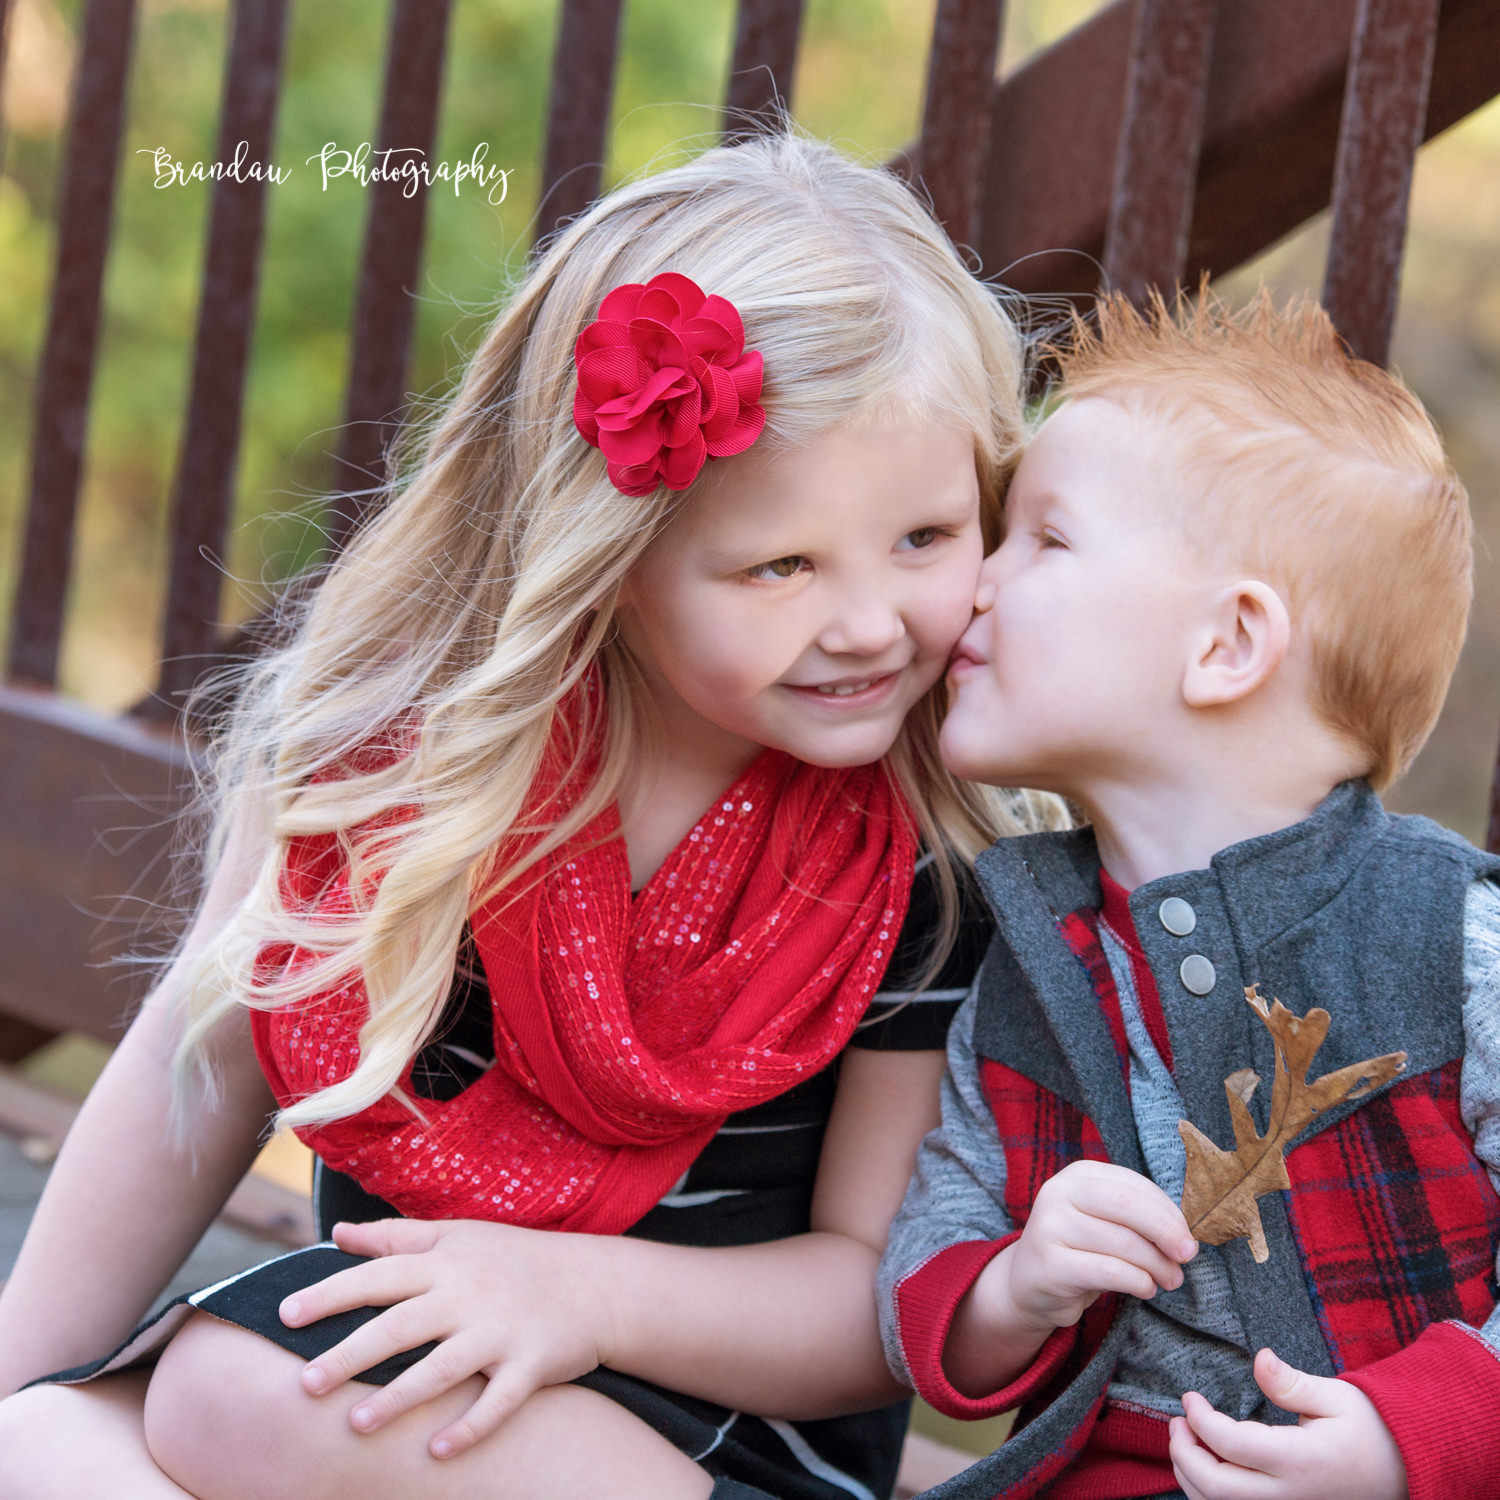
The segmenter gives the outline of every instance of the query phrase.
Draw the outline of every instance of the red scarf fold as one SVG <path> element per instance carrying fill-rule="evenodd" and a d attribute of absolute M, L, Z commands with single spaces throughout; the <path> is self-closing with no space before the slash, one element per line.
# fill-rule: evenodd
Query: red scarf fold
<path fill-rule="evenodd" d="M 347 1118 L 296 1132 L 325 1161 L 412 1218 L 485 1218 L 541 1228 L 615 1234 L 631 1226 L 671 1189 L 729 1114 L 781 1094 L 828 1063 L 848 1040 L 882 978 L 905 914 L 916 851 L 910 815 L 884 764 L 828 771 L 767 750 L 712 805 L 633 901 L 617 810 L 611 806 L 559 849 L 540 878 L 478 905 L 470 923 L 492 996 L 496 1062 L 453 1100 L 420 1100 L 425 1125 L 392 1095 Z M 358 977 L 304 1002 L 252 1014 L 256 1052 L 282 1107 L 350 1075 L 369 1006 Z M 349 910 L 348 876 L 334 834 L 291 840 L 282 879 L 288 906 L 335 915 Z M 564 802 L 547 769 L 531 799 L 559 817 Z M 283 944 L 260 955 L 261 972 L 306 960 L 300 950 Z M 507 839 L 496 856 L 512 860 L 522 845 Z"/>

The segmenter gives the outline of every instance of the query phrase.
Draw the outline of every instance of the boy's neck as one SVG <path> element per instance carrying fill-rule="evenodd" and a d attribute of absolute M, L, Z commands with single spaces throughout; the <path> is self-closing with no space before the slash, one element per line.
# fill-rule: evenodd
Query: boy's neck
<path fill-rule="evenodd" d="M 1307 818 L 1339 782 L 1361 773 L 1344 748 L 1330 744 L 1327 755 L 1310 754 L 1303 762 L 1226 756 L 1189 767 L 1160 767 L 1157 780 L 1129 779 L 1073 793 L 1094 826 L 1101 863 L 1126 890 L 1169 875 L 1208 867 L 1214 855 L 1236 844 L 1289 827 Z"/>

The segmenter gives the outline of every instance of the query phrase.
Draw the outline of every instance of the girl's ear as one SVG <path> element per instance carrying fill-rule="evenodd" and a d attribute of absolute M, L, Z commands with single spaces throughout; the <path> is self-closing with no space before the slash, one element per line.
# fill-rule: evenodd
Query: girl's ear
<path fill-rule="evenodd" d="M 1208 707 L 1236 702 L 1252 694 L 1276 672 L 1288 652 L 1290 641 L 1290 617 L 1284 602 L 1274 588 L 1259 580 L 1241 580 L 1220 591 L 1214 599 L 1208 616 L 1196 636 L 1182 683 L 1183 700 L 1190 707 Z"/>

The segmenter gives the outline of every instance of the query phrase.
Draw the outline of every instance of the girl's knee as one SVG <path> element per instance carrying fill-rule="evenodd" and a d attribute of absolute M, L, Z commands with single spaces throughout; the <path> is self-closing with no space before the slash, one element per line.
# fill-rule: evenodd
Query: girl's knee
<path fill-rule="evenodd" d="M 56 1452 L 56 1426 L 61 1414 L 54 1387 L 38 1387 L 19 1392 L 0 1402 L 0 1454 L 4 1455 L 5 1494 L 15 1500 L 45 1500 L 56 1493 L 56 1478 L 48 1473 L 48 1455 Z"/>
<path fill-rule="evenodd" d="M 197 1312 L 165 1348 L 151 1377 L 144 1408 L 144 1437 L 152 1459 L 170 1479 L 202 1500 L 275 1500 L 287 1475 L 294 1400 L 305 1402 L 298 1383 L 299 1359 L 256 1335 Z M 286 1488 L 286 1494 L 312 1495 L 305 1481 Z"/>
<path fill-rule="evenodd" d="M 76 1500 L 91 1474 L 120 1455 L 119 1414 L 94 1390 L 50 1385 L 29 1388 L 0 1401 L 0 1491 L 7 1500 Z"/>

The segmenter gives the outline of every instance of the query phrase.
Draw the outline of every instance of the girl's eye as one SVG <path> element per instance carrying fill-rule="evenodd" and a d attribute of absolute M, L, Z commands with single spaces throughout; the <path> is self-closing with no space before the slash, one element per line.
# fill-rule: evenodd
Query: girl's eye
<path fill-rule="evenodd" d="M 905 535 L 902 540 L 911 550 L 921 550 L 930 547 L 941 538 L 957 534 L 952 528 L 940 526 L 927 526 L 912 530 Z"/>
<path fill-rule="evenodd" d="M 1063 538 L 1049 528 L 1045 528 L 1038 533 L 1038 544 L 1041 549 L 1066 549 L 1067 545 Z"/>
<path fill-rule="evenodd" d="M 754 566 L 746 570 L 746 575 L 751 578 L 774 577 L 784 579 L 792 577 L 802 570 L 805 559 L 798 555 L 792 555 Z"/>

